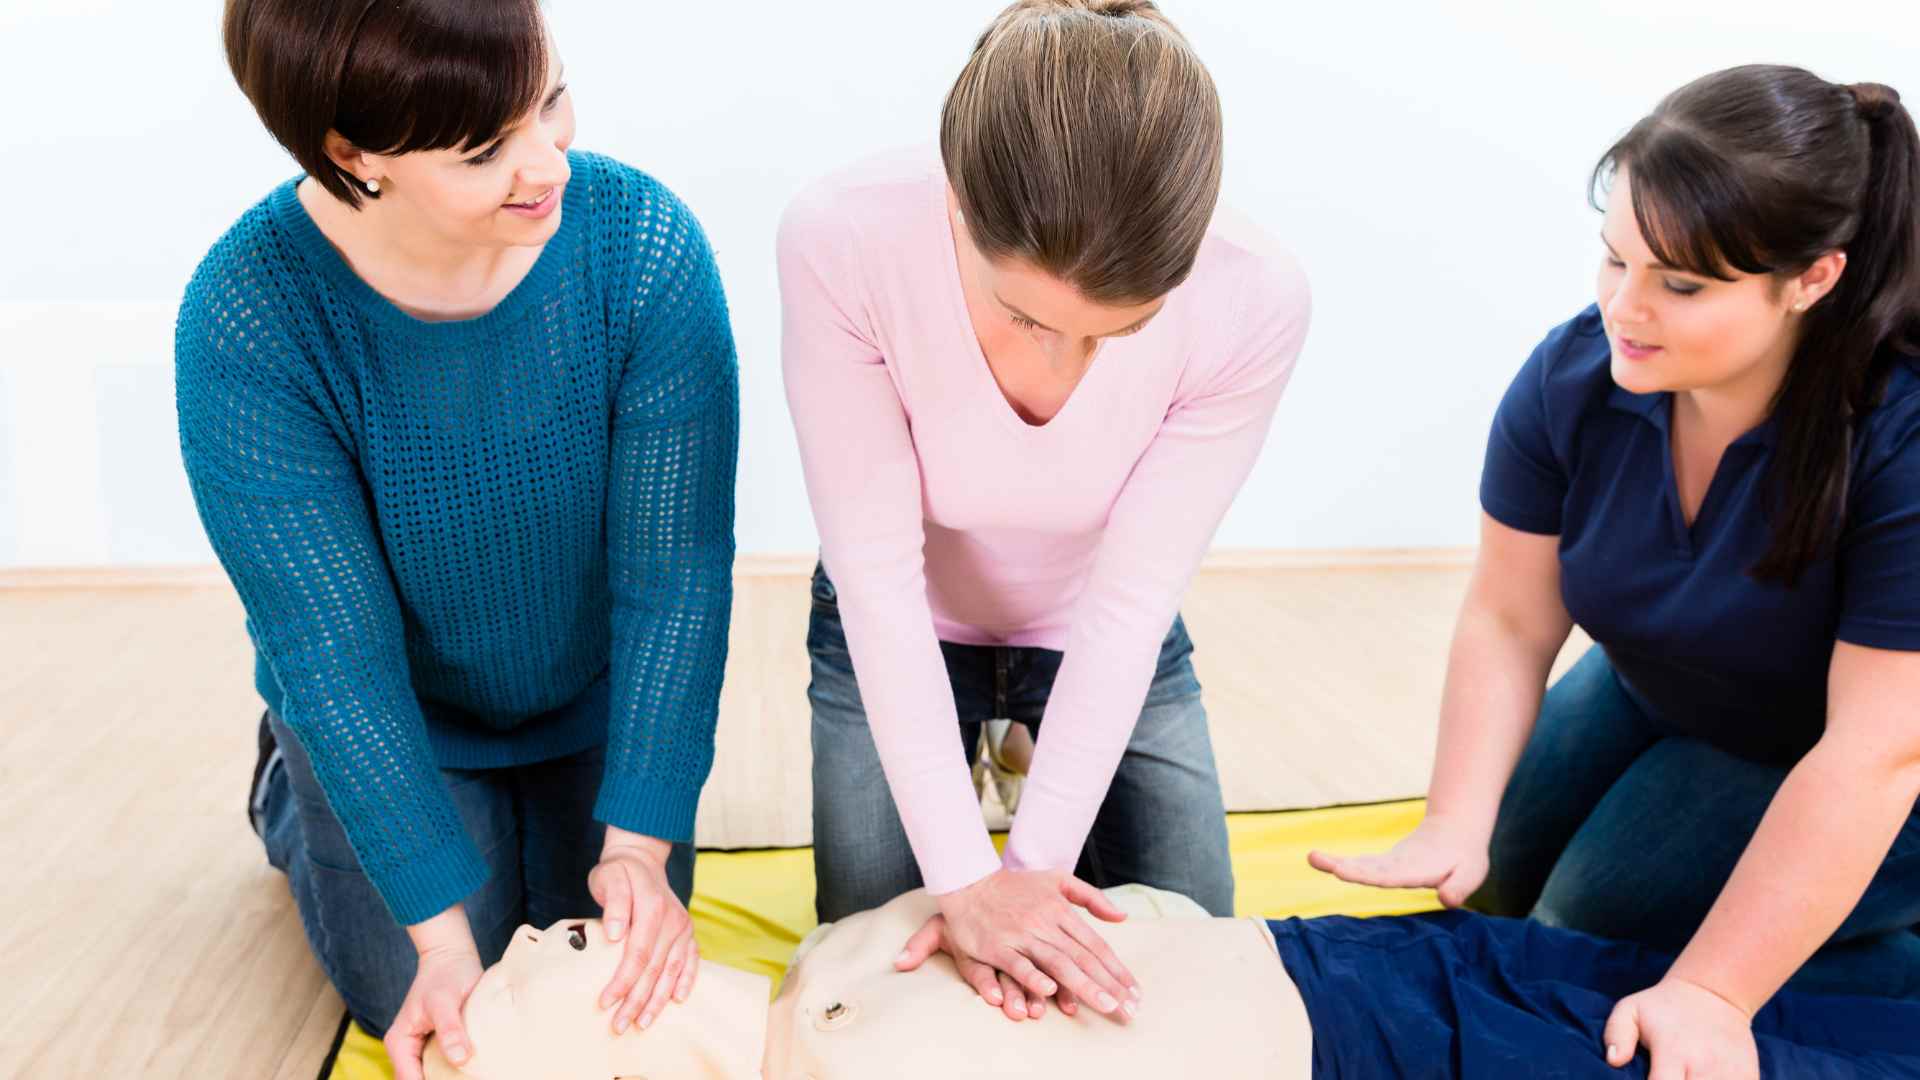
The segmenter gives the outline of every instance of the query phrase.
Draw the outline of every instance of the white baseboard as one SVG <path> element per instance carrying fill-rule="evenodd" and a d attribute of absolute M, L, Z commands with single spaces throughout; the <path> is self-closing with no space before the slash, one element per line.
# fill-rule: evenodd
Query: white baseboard
<path fill-rule="evenodd" d="M 1420 569 L 1457 569 L 1471 567 L 1474 551 L 1470 548 L 1420 548 L 1412 549 L 1225 549 L 1209 553 L 1202 565 L 1203 572 L 1358 570 L 1399 568 Z M 0 589 L 60 589 L 185 588 L 225 585 L 226 577 L 217 564 L 194 565 L 26 567 L 0 568 Z M 735 574 L 742 577 L 774 577 L 806 575 L 817 560 L 814 554 L 749 554 L 736 559 Z"/>

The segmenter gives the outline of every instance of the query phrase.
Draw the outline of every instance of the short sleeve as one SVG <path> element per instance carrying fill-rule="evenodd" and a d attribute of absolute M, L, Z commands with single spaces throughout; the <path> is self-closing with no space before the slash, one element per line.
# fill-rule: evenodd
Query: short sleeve
<path fill-rule="evenodd" d="M 1877 468 L 1862 473 L 1839 550 L 1840 617 L 1837 639 L 1865 647 L 1920 652 L 1920 417 Z"/>
<path fill-rule="evenodd" d="M 1495 415 L 1486 450 L 1480 488 L 1481 503 L 1488 515 L 1510 527 L 1530 534 L 1557 535 L 1562 529 L 1562 511 L 1569 485 L 1568 473 L 1553 445 L 1546 390 L 1548 370 L 1560 337 L 1558 333 L 1536 349 L 1511 383 Z"/>

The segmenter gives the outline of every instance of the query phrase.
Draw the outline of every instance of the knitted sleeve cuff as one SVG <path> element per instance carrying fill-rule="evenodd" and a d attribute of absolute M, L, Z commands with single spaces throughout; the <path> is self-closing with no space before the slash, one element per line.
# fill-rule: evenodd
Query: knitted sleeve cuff
<path fill-rule="evenodd" d="M 403 925 L 420 923 L 461 902 L 489 879 L 490 872 L 472 839 L 463 833 L 426 852 L 394 865 L 367 872 L 367 876 L 397 921 Z"/>

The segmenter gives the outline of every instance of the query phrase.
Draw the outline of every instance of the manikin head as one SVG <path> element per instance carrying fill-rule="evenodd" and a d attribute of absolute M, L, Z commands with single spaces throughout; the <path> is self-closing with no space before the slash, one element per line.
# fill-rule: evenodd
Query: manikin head
<path fill-rule="evenodd" d="M 514 934 L 501 960 L 485 972 L 466 1003 L 464 1015 L 474 1052 L 465 1069 L 455 1069 L 431 1042 L 426 1055 L 427 1080 L 607 1080 L 675 1077 L 693 1080 L 758 1080 L 771 984 L 767 978 L 712 964 L 703 965 L 690 1001 L 671 1007 L 658 1024 L 616 1036 L 596 1002 L 622 957 L 621 945 L 608 941 L 599 919 L 564 920 L 541 932 L 523 925 Z"/>

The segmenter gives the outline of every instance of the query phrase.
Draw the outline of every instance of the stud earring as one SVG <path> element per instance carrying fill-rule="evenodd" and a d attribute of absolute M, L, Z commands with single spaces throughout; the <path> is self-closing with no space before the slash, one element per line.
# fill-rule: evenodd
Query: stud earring
<path fill-rule="evenodd" d="M 380 185 L 378 179 L 370 179 L 365 182 L 366 190 L 371 194 L 378 194 L 380 190 Z"/>

